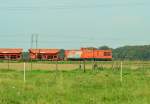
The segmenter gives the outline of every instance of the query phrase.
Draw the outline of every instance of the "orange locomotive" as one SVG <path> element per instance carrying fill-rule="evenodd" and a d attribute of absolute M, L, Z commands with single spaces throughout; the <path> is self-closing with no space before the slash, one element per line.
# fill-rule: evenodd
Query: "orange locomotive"
<path fill-rule="evenodd" d="M 65 59 L 68 60 L 94 60 L 92 59 L 96 60 L 109 61 L 113 60 L 112 59 L 112 50 L 100 50 L 93 48 L 92 49 L 86 48 L 82 48 L 79 50 L 65 50 Z"/>

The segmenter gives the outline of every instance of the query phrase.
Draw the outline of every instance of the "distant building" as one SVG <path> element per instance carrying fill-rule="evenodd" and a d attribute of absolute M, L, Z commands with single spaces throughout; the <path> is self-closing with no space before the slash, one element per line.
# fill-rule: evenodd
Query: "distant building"
<path fill-rule="evenodd" d="M 35 60 L 49 60 L 54 61 L 55 60 L 59 60 L 59 57 L 60 49 L 29 49 L 29 55 L 30 59 Z"/>
<path fill-rule="evenodd" d="M 22 59 L 22 53 L 23 49 L 19 48 L 0 48 L 0 60 L 18 60 Z"/>

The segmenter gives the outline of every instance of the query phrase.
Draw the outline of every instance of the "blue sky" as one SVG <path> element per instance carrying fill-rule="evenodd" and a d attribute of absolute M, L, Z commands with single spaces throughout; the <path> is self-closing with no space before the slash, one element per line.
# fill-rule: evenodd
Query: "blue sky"
<path fill-rule="evenodd" d="M 39 34 L 39 39 L 38 46 L 45 48 L 76 48 L 90 46 L 96 46 L 107 45 L 111 47 L 116 47 L 126 45 L 131 45 L 150 44 L 150 28 L 149 30 L 150 24 L 150 12 L 149 14 L 150 6 L 150 1 L 148 0 L 104 0 L 0 0 L 0 37 L 1 35 L 0 42 L 0 47 L 21 47 L 25 49 L 30 48 L 31 34 Z"/>

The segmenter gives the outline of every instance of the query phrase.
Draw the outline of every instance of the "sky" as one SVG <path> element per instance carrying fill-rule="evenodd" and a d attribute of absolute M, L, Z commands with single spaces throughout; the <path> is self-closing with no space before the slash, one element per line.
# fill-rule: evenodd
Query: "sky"
<path fill-rule="evenodd" d="M 150 6 L 150 0 L 0 0 L 0 48 L 23 48 L 26 50 L 31 47 L 31 34 L 38 34 L 38 48 L 59 48 L 70 49 L 84 47 L 89 47 L 93 46 L 98 47 L 103 45 L 107 45 L 114 48 L 121 46 L 128 45 L 150 45 L 150 13 L 149 14 Z M 34 42 L 33 47 L 35 47 L 35 37 Z"/>

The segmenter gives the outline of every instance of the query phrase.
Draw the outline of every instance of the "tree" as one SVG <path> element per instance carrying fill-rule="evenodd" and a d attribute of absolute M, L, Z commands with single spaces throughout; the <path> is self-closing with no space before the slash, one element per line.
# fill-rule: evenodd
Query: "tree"
<path fill-rule="evenodd" d="M 112 49 L 110 47 L 103 45 L 105 46 L 101 46 L 97 49 L 103 50 L 107 50 Z"/>

